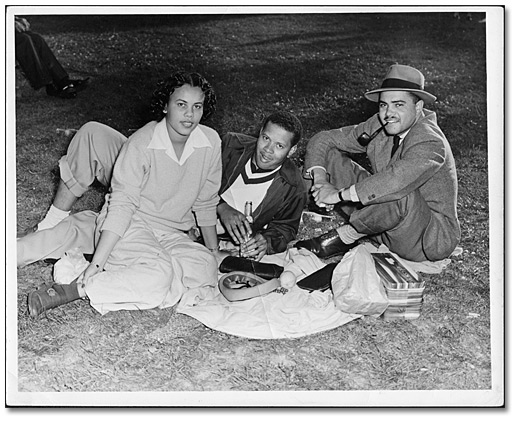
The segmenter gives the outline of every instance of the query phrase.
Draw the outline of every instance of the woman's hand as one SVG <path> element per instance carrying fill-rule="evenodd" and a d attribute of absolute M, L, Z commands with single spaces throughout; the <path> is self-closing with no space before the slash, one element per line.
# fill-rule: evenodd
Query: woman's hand
<path fill-rule="evenodd" d="M 257 234 L 251 238 L 240 246 L 241 255 L 242 257 L 251 258 L 258 261 L 266 254 L 267 248 L 267 241 L 262 234 Z"/>
<path fill-rule="evenodd" d="M 117 234 L 109 230 L 103 230 L 98 243 L 91 263 L 79 277 L 77 283 L 84 287 L 87 284 L 93 276 L 102 271 L 107 260 L 114 247 L 120 238 Z"/>
<path fill-rule="evenodd" d="M 82 286 L 85 287 L 85 285 L 89 283 L 91 277 L 92 277 L 103 270 L 102 269 L 100 265 L 96 263 L 90 263 L 88 267 L 78 276 L 77 283 Z"/>
<path fill-rule="evenodd" d="M 252 228 L 245 215 L 232 207 L 225 203 L 219 204 L 218 211 L 219 217 L 221 222 L 228 232 L 236 244 L 244 244 L 252 234 Z"/>

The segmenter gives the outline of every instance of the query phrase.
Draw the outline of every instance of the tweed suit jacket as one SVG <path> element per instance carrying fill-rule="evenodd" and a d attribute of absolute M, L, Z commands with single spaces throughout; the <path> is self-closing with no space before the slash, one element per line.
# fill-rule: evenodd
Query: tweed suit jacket
<path fill-rule="evenodd" d="M 371 164 L 374 174 L 354 184 L 361 204 L 366 205 L 382 203 L 400 199 L 418 189 L 442 228 L 438 236 L 445 236 L 449 239 L 460 240 L 460 227 L 457 214 L 457 201 L 458 187 L 455 163 L 451 148 L 445 136 L 437 124 L 437 118 L 434 112 L 424 109 L 424 114 L 412 127 L 401 143 L 395 154 L 391 159 L 392 138 L 383 131 L 365 147 L 358 143 L 357 138 L 364 132 L 371 134 L 381 126 L 377 114 L 358 125 L 353 125 L 318 133 L 308 142 L 305 167 L 321 166 L 327 169 L 326 157 L 330 149 L 335 148 L 347 153 L 366 153 Z"/>

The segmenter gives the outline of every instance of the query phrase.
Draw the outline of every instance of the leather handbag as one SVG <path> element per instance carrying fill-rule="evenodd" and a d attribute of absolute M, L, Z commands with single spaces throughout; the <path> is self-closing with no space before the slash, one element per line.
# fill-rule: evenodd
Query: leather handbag
<path fill-rule="evenodd" d="M 331 283 L 333 272 L 336 267 L 338 263 L 330 263 L 322 268 L 310 274 L 304 278 L 297 282 L 297 286 L 303 289 L 311 292 L 318 290 L 323 292 L 324 291 L 331 288 Z"/>
<path fill-rule="evenodd" d="M 219 271 L 222 273 L 237 272 L 244 272 L 252 274 L 268 280 L 279 277 L 282 273 L 284 269 L 283 267 L 272 263 L 264 263 L 241 257 L 231 256 L 227 256 L 222 261 L 219 267 Z"/>

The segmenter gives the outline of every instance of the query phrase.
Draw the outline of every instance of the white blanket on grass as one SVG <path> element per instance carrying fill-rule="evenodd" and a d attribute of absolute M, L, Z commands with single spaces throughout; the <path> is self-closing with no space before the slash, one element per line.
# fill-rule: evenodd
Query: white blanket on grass
<path fill-rule="evenodd" d="M 232 335 L 255 339 L 295 338 L 317 333 L 336 328 L 362 316 L 343 312 L 334 307 L 331 290 L 309 292 L 295 286 L 285 294 L 275 291 L 263 296 L 242 301 L 231 302 L 225 299 L 216 287 L 212 298 L 208 299 L 206 295 L 199 297 L 194 289 L 187 292 L 177 307 L 177 312 L 191 316 L 210 328 Z M 286 252 L 266 257 L 261 261 L 277 264 L 294 273 L 298 281 L 326 265 L 310 251 L 291 248 Z"/>
<path fill-rule="evenodd" d="M 193 317 L 212 329 L 238 336 L 255 339 L 298 338 L 336 328 L 363 316 L 345 313 L 335 307 L 330 289 L 324 292 L 316 291 L 310 293 L 296 286 L 284 294 L 275 291 L 264 296 L 236 302 L 231 302 L 225 299 L 216 286 L 209 295 L 190 290 L 186 293 L 177 307 L 177 312 Z M 264 257 L 261 261 L 277 264 L 294 273 L 298 281 L 326 265 L 317 256 L 308 251 L 291 248 L 287 252 Z M 451 260 L 447 259 L 436 262 L 424 262 L 418 263 L 410 262 L 399 257 L 405 265 L 417 272 L 439 274 L 450 264 Z M 389 252 L 388 248 L 383 245 L 378 248 L 365 243 L 370 252 Z M 452 256 L 460 255 L 462 250 L 458 247 Z"/>

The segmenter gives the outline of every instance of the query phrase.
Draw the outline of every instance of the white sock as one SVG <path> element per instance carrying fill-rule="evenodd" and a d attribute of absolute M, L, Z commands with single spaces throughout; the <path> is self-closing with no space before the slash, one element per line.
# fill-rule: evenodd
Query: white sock
<path fill-rule="evenodd" d="M 336 229 L 338 233 L 341 240 L 346 244 L 350 244 L 361 238 L 366 236 L 366 234 L 364 234 L 357 232 L 355 228 L 351 225 L 347 224 Z"/>
<path fill-rule="evenodd" d="M 55 226 L 59 223 L 64 219 L 70 215 L 70 211 L 64 211 L 59 209 L 52 205 L 51 205 L 45 217 L 38 225 L 38 230 L 42 230 L 51 228 Z"/>

